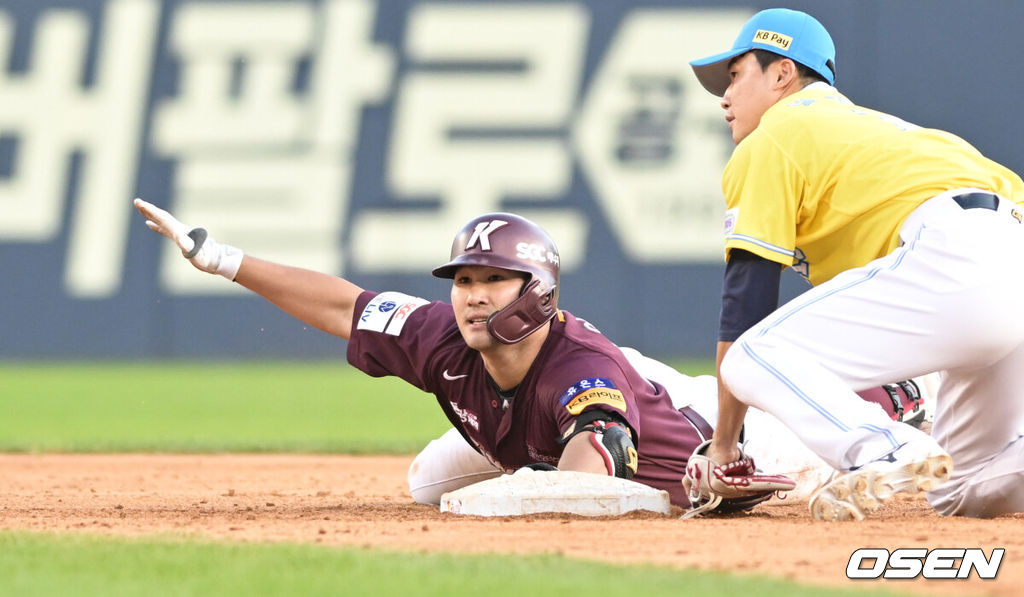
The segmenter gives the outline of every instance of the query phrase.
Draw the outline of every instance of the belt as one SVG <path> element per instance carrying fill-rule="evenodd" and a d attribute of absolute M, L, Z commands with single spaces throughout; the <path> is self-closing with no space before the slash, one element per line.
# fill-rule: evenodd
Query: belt
<path fill-rule="evenodd" d="M 698 412 L 689 406 L 678 409 L 697 431 L 700 435 L 702 440 L 710 440 L 713 434 L 713 428 Z"/>
<path fill-rule="evenodd" d="M 952 198 L 963 210 L 978 208 L 995 211 L 998 209 L 999 197 L 991 193 L 977 192 L 973 192 L 956 196 Z"/>
<path fill-rule="evenodd" d="M 698 432 L 702 440 L 711 440 L 713 433 L 713 428 L 696 410 L 689 406 L 678 409 Z M 742 425 L 740 433 L 740 443 L 743 443 L 745 438 L 745 425 Z"/>

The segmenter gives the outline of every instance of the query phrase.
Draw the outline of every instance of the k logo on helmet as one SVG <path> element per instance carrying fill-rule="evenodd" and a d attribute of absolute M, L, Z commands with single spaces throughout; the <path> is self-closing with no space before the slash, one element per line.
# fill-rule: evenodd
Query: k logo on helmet
<path fill-rule="evenodd" d="M 508 221 L 498 220 L 492 220 L 485 222 L 479 222 L 476 226 L 473 233 L 465 247 L 467 250 L 473 248 L 479 241 L 481 251 L 491 251 L 489 235 L 499 228 L 508 224 Z"/>

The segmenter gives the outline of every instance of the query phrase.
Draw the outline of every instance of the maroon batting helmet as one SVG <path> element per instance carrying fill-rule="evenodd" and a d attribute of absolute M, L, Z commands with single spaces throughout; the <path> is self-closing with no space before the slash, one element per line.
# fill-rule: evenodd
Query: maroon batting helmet
<path fill-rule="evenodd" d="M 557 311 L 559 276 L 559 256 L 556 246 L 544 230 L 526 218 L 510 213 L 488 213 L 472 219 L 462 228 L 453 241 L 449 262 L 433 270 L 433 275 L 440 278 L 453 279 L 457 268 L 468 265 L 478 265 L 502 268 L 528 274 L 528 278 L 516 300 L 490 316 L 487 325 L 489 333 L 504 344 L 517 343 L 552 319 Z"/>

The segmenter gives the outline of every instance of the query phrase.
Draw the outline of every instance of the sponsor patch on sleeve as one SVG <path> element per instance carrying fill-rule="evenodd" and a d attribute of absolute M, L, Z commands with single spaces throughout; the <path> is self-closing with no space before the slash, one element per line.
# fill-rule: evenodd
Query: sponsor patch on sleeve
<path fill-rule="evenodd" d="M 560 404 L 566 407 L 573 416 L 578 415 L 588 406 L 595 404 L 604 404 L 626 413 L 627 407 L 622 391 L 618 390 L 612 381 L 604 378 L 588 378 L 579 381 L 564 392 L 560 400 Z"/>
<path fill-rule="evenodd" d="M 389 291 L 378 294 L 364 308 L 357 325 L 357 329 L 372 331 L 399 336 L 409 316 L 418 308 L 428 303 L 425 299 L 415 297 L 398 292 Z"/>
<path fill-rule="evenodd" d="M 739 213 L 739 207 L 735 207 L 726 211 L 724 223 L 724 233 L 726 237 L 732 234 L 735 228 Z"/>

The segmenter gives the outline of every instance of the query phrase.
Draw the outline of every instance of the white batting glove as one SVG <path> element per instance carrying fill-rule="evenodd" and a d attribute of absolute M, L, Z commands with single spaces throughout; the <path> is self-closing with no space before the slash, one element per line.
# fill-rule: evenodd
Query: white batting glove
<path fill-rule="evenodd" d="M 243 252 L 239 249 L 229 245 L 218 243 L 202 228 L 194 228 L 179 221 L 168 212 L 136 197 L 133 203 L 137 210 L 147 219 L 146 224 L 150 229 L 171 239 L 177 244 L 183 254 L 196 268 L 209 273 L 218 274 L 232 281 L 235 279 L 243 258 Z"/>

